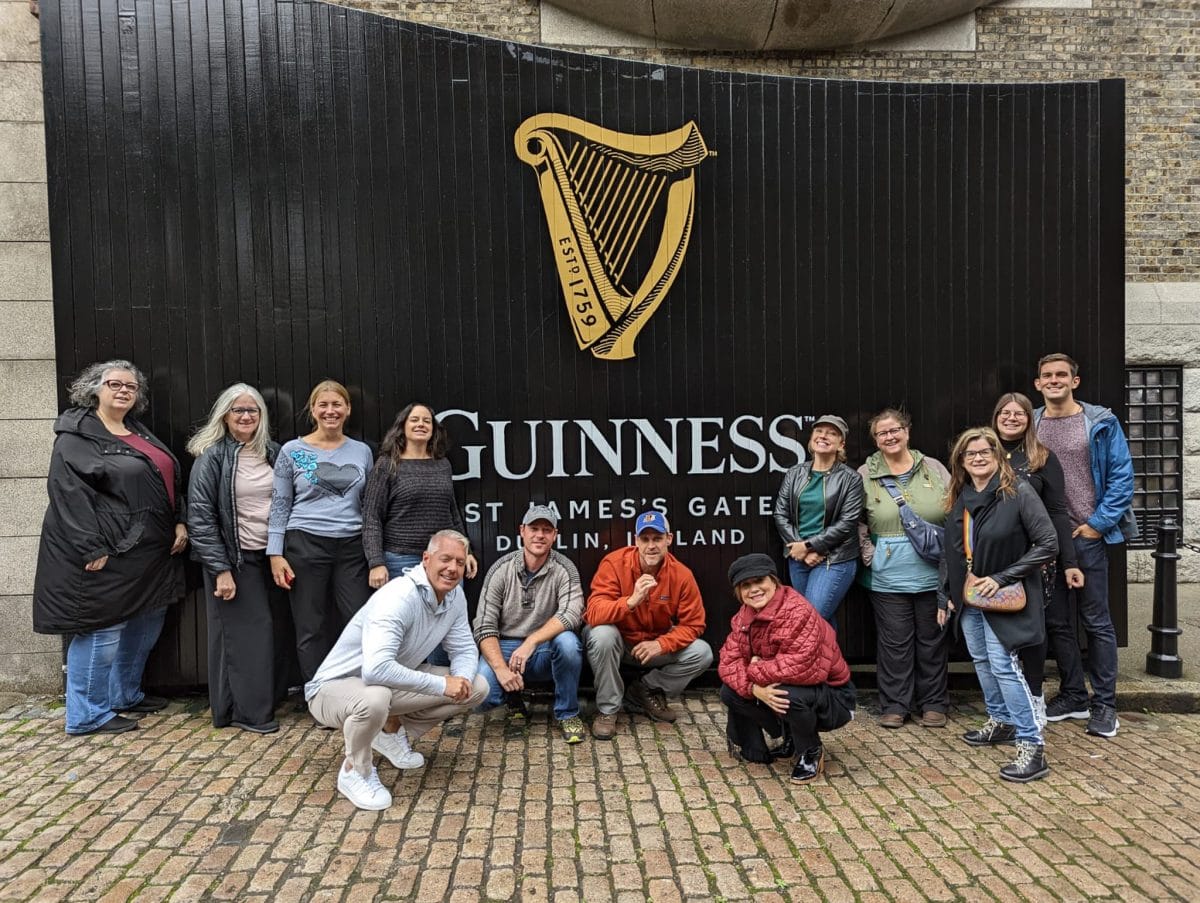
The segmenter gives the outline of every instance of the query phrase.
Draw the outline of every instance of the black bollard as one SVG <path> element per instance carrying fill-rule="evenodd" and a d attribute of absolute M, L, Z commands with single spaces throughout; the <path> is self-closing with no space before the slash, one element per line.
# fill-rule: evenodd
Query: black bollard
<path fill-rule="evenodd" d="M 1149 674 L 1166 678 L 1180 678 L 1182 674 L 1182 661 L 1178 655 L 1178 637 L 1183 631 L 1178 627 L 1176 562 L 1181 558 L 1177 551 L 1178 527 L 1174 517 L 1164 517 L 1158 529 L 1158 545 L 1152 556 L 1156 562 L 1155 570 L 1152 623 L 1147 628 L 1152 634 L 1151 650 L 1147 655 L 1145 671 Z"/>

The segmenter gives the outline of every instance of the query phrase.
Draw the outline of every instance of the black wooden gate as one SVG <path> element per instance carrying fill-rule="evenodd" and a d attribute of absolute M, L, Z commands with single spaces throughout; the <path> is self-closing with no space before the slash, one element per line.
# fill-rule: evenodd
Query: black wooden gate
<path fill-rule="evenodd" d="M 1083 396 L 1123 411 L 1123 84 L 1115 81 L 1053 84 L 909 84 L 798 79 L 691 69 L 588 56 L 434 29 L 313 2 L 218 0 L 46 0 L 42 16 L 58 371 L 63 383 L 88 361 L 126 355 L 150 374 L 151 427 L 178 452 L 222 386 L 244 379 L 267 393 L 280 440 L 298 433 L 297 407 L 316 380 L 332 375 L 353 389 L 353 432 L 376 441 L 400 406 L 424 398 L 446 416 L 470 530 L 485 567 L 511 544 L 520 512 L 532 498 L 560 506 L 564 547 L 587 579 L 606 548 L 623 544 L 634 512 L 655 504 L 667 509 L 677 530 L 676 554 L 696 570 L 709 607 L 709 640 L 720 642 L 733 609 L 723 574 L 734 556 L 780 549 L 764 507 L 799 454 L 813 416 L 833 411 L 850 421 L 852 464 L 873 450 L 865 420 L 883 405 L 905 405 L 914 415 L 913 445 L 941 459 L 957 430 L 985 421 L 1000 392 L 1030 389 L 1038 356 L 1063 349 L 1083 362 Z M 194 592 L 174 617 L 152 667 L 151 682 L 185 684 L 205 681 L 203 611 Z M 851 660 L 870 660 L 875 646 L 870 606 L 856 594 L 845 605 L 840 635 Z M 1113 561 L 1113 613 L 1125 638 L 1124 555 Z M 558 179 L 588 196 L 576 222 Z"/>

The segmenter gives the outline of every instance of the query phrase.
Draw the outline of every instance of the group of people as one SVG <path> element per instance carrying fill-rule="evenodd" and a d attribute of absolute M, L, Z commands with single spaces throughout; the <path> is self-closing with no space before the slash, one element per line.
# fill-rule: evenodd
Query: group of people
<path fill-rule="evenodd" d="M 951 624 L 964 637 L 983 691 L 988 721 L 962 738 L 970 745 L 1016 744 L 1016 759 L 1001 769 L 1003 779 L 1024 782 L 1048 775 L 1042 731 L 1048 721 L 1083 720 L 1089 735 L 1113 738 L 1120 727 L 1116 711 L 1117 640 L 1108 604 L 1108 546 L 1134 536 L 1132 459 L 1120 423 L 1110 410 L 1075 399 L 1080 380 L 1078 364 L 1065 354 L 1049 354 L 1039 361 L 1034 383 L 1045 404 L 1036 410 L 1023 393 L 1007 393 L 996 402 L 990 425 L 966 430 L 952 444 L 949 467 L 909 446 L 910 418 L 902 411 L 887 408 L 870 419 L 869 429 L 878 449 L 855 473 L 843 461 L 847 424 L 837 415 L 817 418 L 810 442 L 811 458 L 788 471 L 776 501 L 775 521 L 791 571 L 791 582 L 830 623 L 857 573 L 872 602 L 878 637 L 876 662 L 881 728 L 898 729 L 913 715 L 927 728 L 947 725 L 947 627 Z M 1042 685 L 1048 648 L 1058 662 L 1059 694 L 1046 703 Z M 1075 625 L 1076 613 L 1086 635 L 1090 700 Z"/>
<path fill-rule="evenodd" d="M 692 572 L 670 552 L 673 536 L 665 513 L 647 510 L 634 522 L 634 543 L 602 558 L 586 599 L 575 563 L 555 550 L 559 513 L 535 502 L 521 515 L 519 547 L 487 570 L 472 625 L 461 582 L 478 571 L 452 487 L 447 434 L 428 405 L 412 403 L 398 414 L 377 455 L 343 431 L 352 410 L 348 391 L 332 379 L 318 384 L 307 399 L 313 430 L 280 446 L 271 439 L 266 404 L 256 388 L 239 383 L 224 390 L 186 448 L 196 458 L 186 492 L 175 456 L 133 416 L 146 406 L 145 377 L 127 360 L 89 366 L 71 388 L 72 407 L 58 418 L 34 597 L 34 629 L 67 635 L 67 733 L 117 733 L 137 728 L 133 715 L 160 710 L 167 701 L 144 694 L 140 682 L 168 606 L 182 594 L 180 554 L 188 543 L 204 574 L 209 632 L 209 688 L 213 723 L 265 734 L 279 729 L 273 713 L 286 693 L 292 634 L 309 713 L 345 737 L 337 788 L 359 808 L 385 809 L 392 801 L 373 764 L 373 750 L 402 770 L 424 762 L 412 743 L 434 725 L 459 713 L 507 705 L 510 718 L 524 719 L 528 686 L 551 684 L 554 716 L 567 743 L 585 739 L 577 692 L 585 654 L 594 676 L 596 708 L 590 731 L 600 741 L 616 735 L 622 710 L 667 723 L 677 719 L 669 701 L 712 665 L 704 603 Z M 730 753 L 749 762 L 791 759 L 793 781 L 813 781 L 825 764 L 820 735 L 854 718 L 856 692 L 835 634 L 838 607 L 857 575 L 876 613 L 880 726 L 899 729 L 913 713 L 931 729 L 947 725 L 947 624 L 961 630 L 978 672 L 989 719 L 963 737 L 971 746 L 1016 743 L 1017 755 L 1000 776 L 1022 782 L 1045 776 L 1044 720 L 1086 719 L 1089 734 L 1115 736 L 1116 639 L 1107 605 L 1106 543 L 1120 542 L 1130 517 L 1133 464 L 1113 413 L 1074 400 L 1079 368 L 1068 356 L 1043 357 L 1035 383 L 1046 404 L 1035 412 L 1026 396 L 1011 392 L 997 402 L 991 426 L 965 431 L 954 444 L 949 468 L 910 447 L 908 414 L 886 408 L 868 424 L 878 449 L 856 472 L 846 464 L 847 422 L 831 414 L 813 423 L 809 459 L 786 472 L 773 517 L 789 564 L 786 586 L 768 554 L 742 555 L 728 574 L 738 603 L 718 664 Z M 1048 639 L 1060 667 L 1060 694 L 1046 706 L 1039 700 Z M 1075 606 L 1086 630 L 1093 698 L 1089 701 L 1071 612 Z M 1023 605 L 996 610 L 992 598 L 1010 600 L 1023 589 Z"/>

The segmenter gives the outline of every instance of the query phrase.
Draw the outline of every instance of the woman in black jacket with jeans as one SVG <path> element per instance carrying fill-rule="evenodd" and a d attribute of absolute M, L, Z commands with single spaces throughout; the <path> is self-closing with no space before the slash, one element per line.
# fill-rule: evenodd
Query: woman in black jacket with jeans
<path fill-rule="evenodd" d="M 951 482 L 948 490 L 945 547 L 940 574 L 938 622 L 943 625 L 954 612 L 975 665 L 988 716 L 984 725 L 963 735 L 964 742 L 974 747 L 1016 743 L 1017 757 L 999 770 L 1001 779 L 1025 783 L 1048 775 L 1042 729 L 1035 717 L 1031 693 L 1019 665 L 1019 650 L 1045 642 L 1040 566 L 1057 555 L 1057 539 L 1052 523 L 1035 491 L 1012 472 L 996 434 L 988 427 L 967 430 L 957 438 L 951 456 Z M 994 611 L 979 607 L 994 598 L 1023 589 L 1026 604 L 1014 611 Z"/>
<path fill-rule="evenodd" d="M 787 470 L 776 500 L 774 519 L 787 556 L 791 585 L 836 629 L 836 611 L 855 578 L 859 553 L 858 524 L 863 508 L 863 487 L 860 475 L 845 463 L 845 442 L 848 426 L 840 416 L 823 415 L 814 422 L 808 448 L 813 458 Z"/>
<path fill-rule="evenodd" d="M 187 444 L 189 452 L 198 457 L 189 484 L 189 524 L 194 558 L 203 566 L 207 602 L 208 630 L 209 690 L 213 724 L 217 727 L 234 726 L 257 734 L 278 731 L 274 710 L 287 676 L 277 659 L 281 644 L 273 642 L 277 624 L 286 623 L 287 602 L 275 586 L 266 554 L 268 515 L 271 501 L 273 469 L 279 446 L 269 438 L 268 417 L 262 397 L 254 387 L 238 383 L 224 390 L 214 404 L 208 419 Z"/>

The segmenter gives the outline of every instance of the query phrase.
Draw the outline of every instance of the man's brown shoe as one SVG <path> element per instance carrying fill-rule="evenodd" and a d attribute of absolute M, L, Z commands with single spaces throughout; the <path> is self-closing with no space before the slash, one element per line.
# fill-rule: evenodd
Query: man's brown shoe
<path fill-rule="evenodd" d="M 920 723 L 923 727 L 934 728 L 944 728 L 947 724 L 947 715 L 943 712 L 929 710 L 923 713 Z"/>
<path fill-rule="evenodd" d="M 603 713 L 597 713 L 592 722 L 592 732 L 595 739 L 600 740 L 611 740 L 616 733 L 618 718 L 618 713 L 607 714 Z"/>
<path fill-rule="evenodd" d="M 632 710 L 641 712 L 653 720 L 663 722 L 674 723 L 678 715 L 671 709 L 667 703 L 665 695 L 661 690 L 650 688 L 640 681 L 636 681 L 628 686 L 625 693 L 625 705 Z"/>
<path fill-rule="evenodd" d="M 878 722 L 879 726 L 890 729 L 897 729 L 902 727 L 905 721 L 905 715 L 897 713 L 887 713 L 879 715 Z"/>

